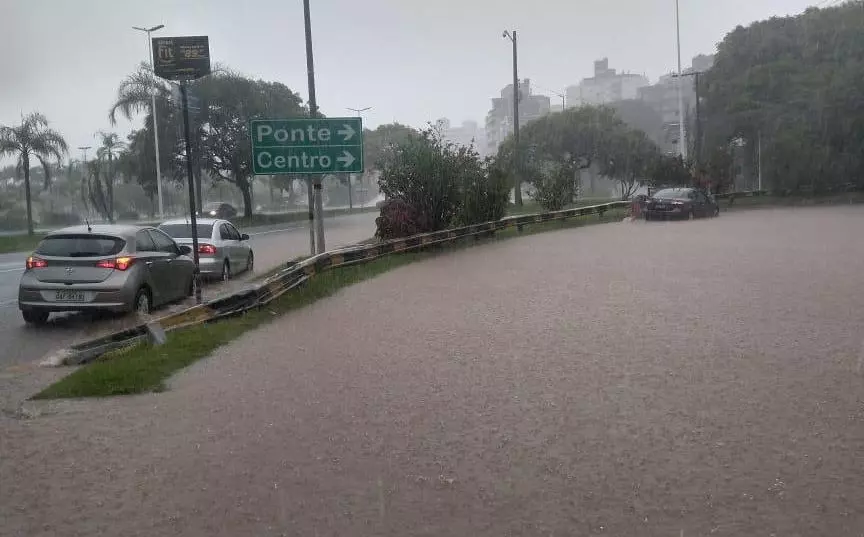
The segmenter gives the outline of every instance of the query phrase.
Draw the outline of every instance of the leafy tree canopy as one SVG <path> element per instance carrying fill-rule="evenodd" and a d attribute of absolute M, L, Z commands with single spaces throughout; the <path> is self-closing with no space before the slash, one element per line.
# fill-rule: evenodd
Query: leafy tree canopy
<path fill-rule="evenodd" d="M 858 187 L 864 187 L 864 107 L 860 94 L 860 81 L 864 76 L 864 2 L 856 1 L 825 9 L 812 8 L 797 16 L 770 19 L 735 29 L 719 44 L 714 66 L 704 77 L 706 153 L 737 144 L 749 155 L 755 155 L 759 137 L 762 141 L 763 176 L 767 185 L 777 189 L 818 191 L 838 188 L 851 181 L 858 181 Z"/>

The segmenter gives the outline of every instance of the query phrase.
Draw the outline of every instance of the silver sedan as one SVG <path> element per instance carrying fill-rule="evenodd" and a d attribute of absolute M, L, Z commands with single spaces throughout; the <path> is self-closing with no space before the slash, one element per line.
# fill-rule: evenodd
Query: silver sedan
<path fill-rule="evenodd" d="M 240 232 L 230 221 L 219 219 L 197 219 L 197 232 L 199 244 L 199 269 L 202 276 L 209 279 L 229 280 L 233 275 L 245 271 L 252 271 L 254 266 L 254 253 L 249 242 L 249 236 Z M 192 227 L 189 221 L 182 219 L 177 219 L 164 222 L 157 227 L 173 238 L 178 244 L 192 246 Z"/>
<path fill-rule="evenodd" d="M 37 324 L 46 322 L 51 312 L 94 310 L 101 310 L 147 314 L 153 308 L 191 295 L 193 288 L 194 261 L 188 256 L 192 250 L 179 245 L 164 233 L 154 228 L 112 225 L 70 227 L 50 233 L 41 241 L 32 255 L 27 258 L 25 271 L 20 279 L 18 304 L 25 322 Z"/>

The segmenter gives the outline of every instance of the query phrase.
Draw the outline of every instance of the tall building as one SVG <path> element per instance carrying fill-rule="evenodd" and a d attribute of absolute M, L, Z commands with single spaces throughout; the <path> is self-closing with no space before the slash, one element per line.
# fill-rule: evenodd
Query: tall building
<path fill-rule="evenodd" d="M 661 148 L 668 154 L 677 154 L 679 150 L 680 123 L 681 119 L 678 100 L 678 90 L 679 78 L 673 74 L 661 76 L 657 84 L 645 87 L 639 89 L 638 98 L 656 110 L 663 118 L 665 138 Z M 695 117 L 695 106 L 696 98 L 694 73 L 708 71 L 713 65 L 714 55 L 699 55 L 693 58 L 691 66 L 683 71 L 684 76 L 681 81 L 681 89 L 685 115 L 684 119 L 686 128 L 689 117 Z"/>
<path fill-rule="evenodd" d="M 501 90 L 500 97 L 492 99 L 492 109 L 487 113 L 485 127 L 487 154 L 493 154 L 497 152 L 499 146 L 507 137 L 513 133 L 513 85 L 509 84 Z M 550 113 L 551 103 L 549 96 L 537 95 L 533 94 L 529 79 L 523 79 L 519 85 L 519 117 L 520 127 L 532 121 Z"/>
<path fill-rule="evenodd" d="M 436 123 L 441 130 L 444 139 L 455 144 L 466 146 L 473 145 L 476 151 L 482 156 L 486 156 L 487 146 L 485 132 L 476 121 L 467 120 L 462 122 L 461 126 L 453 126 L 448 118 L 441 118 Z"/>
<path fill-rule="evenodd" d="M 619 73 L 614 69 L 610 69 L 608 57 L 594 62 L 594 76 L 583 80 L 577 85 L 570 86 L 565 89 L 568 106 L 599 105 L 621 100 L 637 98 L 639 89 L 651 84 L 645 76 L 632 73 Z"/>

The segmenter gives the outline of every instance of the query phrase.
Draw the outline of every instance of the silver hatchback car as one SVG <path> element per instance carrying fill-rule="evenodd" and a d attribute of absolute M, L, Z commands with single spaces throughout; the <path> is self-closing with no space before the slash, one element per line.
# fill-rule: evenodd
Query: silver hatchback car
<path fill-rule="evenodd" d="M 25 271 L 20 280 L 18 301 L 24 320 L 29 323 L 45 323 L 52 312 L 91 310 L 149 313 L 154 307 L 181 299 L 192 294 L 193 288 L 194 262 L 188 255 L 191 250 L 178 244 L 165 233 L 154 228 L 116 225 L 73 226 L 50 233 L 41 241 L 32 255 L 27 258 Z"/>
<path fill-rule="evenodd" d="M 202 277 L 224 281 L 229 280 L 235 274 L 245 271 L 252 271 L 254 266 L 254 253 L 249 242 L 249 235 L 241 233 L 232 223 L 226 220 L 205 218 L 196 220 L 199 245 L 199 269 Z M 192 227 L 188 220 L 177 219 L 164 222 L 157 227 L 173 238 L 178 244 L 192 246 Z"/>

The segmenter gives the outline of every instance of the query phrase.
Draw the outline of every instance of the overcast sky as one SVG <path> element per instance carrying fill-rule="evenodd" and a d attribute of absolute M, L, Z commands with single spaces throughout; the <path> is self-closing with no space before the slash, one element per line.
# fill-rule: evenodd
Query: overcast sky
<path fill-rule="evenodd" d="M 318 99 L 322 112 L 330 116 L 348 114 L 346 107 L 374 107 L 365 115 L 368 127 L 397 120 L 417 127 L 442 116 L 456 123 L 469 118 L 482 123 L 491 101 L 511 79 L 511 47 L 501 34 L 505 28 L 519 31 L 520 78 L 531 78 L 534 86 L 555 92 L 592 74 L 593 60 L 608 56 L 613 69 L 647 74 L 652 81 L 676 66 L 674 0 L 312 0 L 312 20 Z M 39 110 L 65 135 L 70 146 L 94 145 L 93 132 L 110 128 L 106 115 L 120 81 L 148 56 L 145 34 L 131 30 L 131 26 L 167 25 L 158 35 L 209 35 L 212 59 L 252 77 L 281 81 L 303 97 L 307 97 L 302 0 L 0 0 L 0 36 L 4 44 L 0 59 L 0 124 L 15 123 L 22 113 Z M 680 0 L 684 65 L 696 54 L 714 52 L 715 46 L 733 27 L 774 16 L 798 13 L 820 0 Z M 123 123 L 115 129 L 125 136 L 132 126 Z"/>

